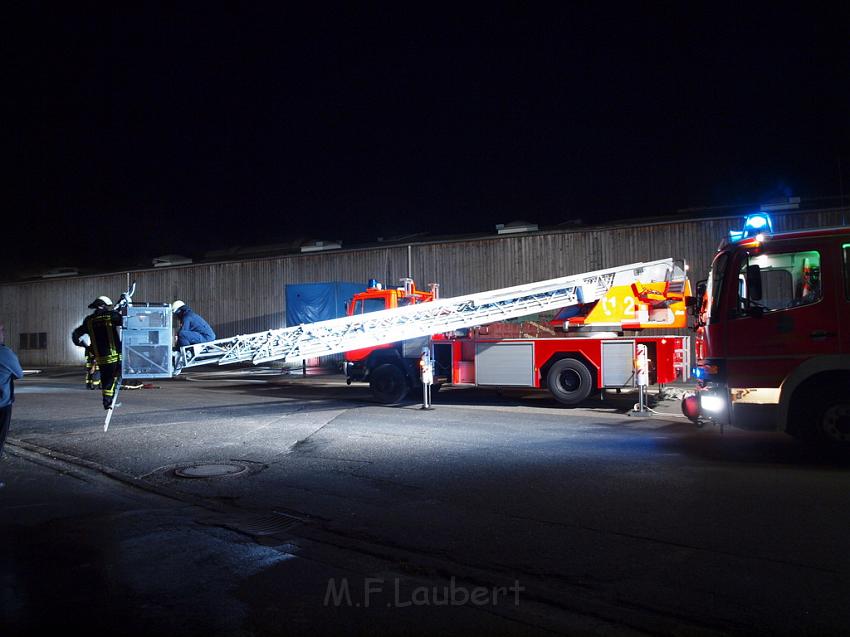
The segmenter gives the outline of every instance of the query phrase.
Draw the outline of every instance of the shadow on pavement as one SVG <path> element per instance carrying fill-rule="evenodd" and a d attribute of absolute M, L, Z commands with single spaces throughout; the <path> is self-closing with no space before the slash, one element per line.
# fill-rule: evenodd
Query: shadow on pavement
<path fill-rule="evenodd" d="M 827 448 L 800 443 L 784 433 L 762 432 L 751 432 L 728 430 L 723 434 L 716 430 L 706 430 L 703 435 L 671 438 L 659 442 L 659 447 L 668 452 L 676 452 L 705 461 L 743 464 L 766 465 L 776 464 L 804 468 L 818 467 L 845 470 L 850 468 L 850 450 Z"/>

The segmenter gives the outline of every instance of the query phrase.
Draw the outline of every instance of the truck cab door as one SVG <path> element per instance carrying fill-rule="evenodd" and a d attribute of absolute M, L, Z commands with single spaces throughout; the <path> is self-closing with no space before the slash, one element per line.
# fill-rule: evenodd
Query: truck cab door
<path fill-rule="evenodd" d="M 792 247 L 779 243 L 764 244 L 757 250 L 739 252 L 729 275 L 737 278 L 737 289 L 728 290 L 737 297 L 734 307 L 730 307 L 727 325 L 727 377 L 730 388 L 778 388 L 783 380 L 797 366 L 810 357 L 837 353 L 840 348 L 837 297 L 842 285 L 839 263 L 832 263 L 837 255 L 824 248 L 823 244 L 805 245 L 796 241 Z"/>
<path fill-rule="evenodd" d="M 837 302 L 838 308 L 838 324 L 841 331 L 840 336 L 840 353 L 844 355 L 850 355 L 850 241 L 846 240 L 842 241 L 840 248 L 841 252 L 840 275 L 841 280 L 840 287 L 837 291 L 840 295 Z"/>

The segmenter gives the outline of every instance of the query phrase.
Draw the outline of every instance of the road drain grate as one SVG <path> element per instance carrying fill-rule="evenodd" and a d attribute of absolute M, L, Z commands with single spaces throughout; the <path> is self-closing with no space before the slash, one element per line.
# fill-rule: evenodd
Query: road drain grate
<path fill-rule="evenodd" d="M 175 475 L 185 478 L 206 478 L 232 476 L 240 475 L 248 470 L 247 466 L 236 463 L 197 463 L 190 465 L 176 468 L 174 471 Z"/>
<path fill-rule="evenodd" d="M 267 514 L 240 516 L 239 518 L 220 521 L 219 525 L 247 534 L 257 536 L 268 536 L 286 532 L 306 521 L 305 520 L 294 516 L 274 512 L 276 513 Z"/>

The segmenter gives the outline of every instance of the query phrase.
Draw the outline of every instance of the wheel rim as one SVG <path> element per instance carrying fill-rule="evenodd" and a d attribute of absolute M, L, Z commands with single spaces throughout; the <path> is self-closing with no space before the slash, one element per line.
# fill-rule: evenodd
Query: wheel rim
<path fill-rule="evenodd" d="M 401 372 L 393 369 L 381 369 L 372 379 L 371 386 L 374 394 L 381 402 L 390 403 L 397 402 L 402 399 L 406 391 L 405 380 Z"/>
<path fill-rule="evenodd" d="M 397 386 L 398 384 L 395 379 L 388 375 L 387 377 L 380 379 L 377 385 L 378 390 L 383 394 L 388 395 L 394 394 L 397 390 Z"/>
<path fill-rule="evenodd" d="M 850 442 L 850 404 L 843 403 L 829 406 L 824 412 L 821 423 L 821 428 L 823 432 L 829 439 L 844 442 Z"/>
<path fill-rule="evenodd" d="M 559 374 L 558 381 L 562 389 L 567 392 L 575 392 L 581 387 L 582 383 L 581 378 L 575 370 L 570 369 L 566 369 Z"/>

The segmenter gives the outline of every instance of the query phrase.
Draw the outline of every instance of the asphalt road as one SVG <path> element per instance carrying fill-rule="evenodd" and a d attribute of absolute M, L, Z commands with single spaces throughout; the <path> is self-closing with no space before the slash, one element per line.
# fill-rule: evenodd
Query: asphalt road
<path fill-rule="evenodd" d="M 633 399 L 615 396 L 570 411 L 543 396 L 461 389 L 439 392 L 432 411 L 376 405 L 363 387 L 345 387 L 339 377 L 290 378 L 262 372 L 197 375 L 156 382 L 156 388 L 126 391 L 107 434 L 97 393 L 83 390 L 79 370 L 54 370 L 19 383 L 9 444 L 0 470 L 0 582 L 0 623 L 10 635 L 78 624 L 96 633 L 242 635 L 265 634 L 721 634 L 725 633 L 820 634 L 850 631 L 850 562 L 842 548 L 850 513 L 847 460 L 800 446 L 780 435 L 696 429 L 681 417 L 674 401 L 659 403 L 652 419 L 626 416 Z M 180 473 L 205 472 L 220 465 L 236 473 L 218 477 L 182 477 Z"/>

